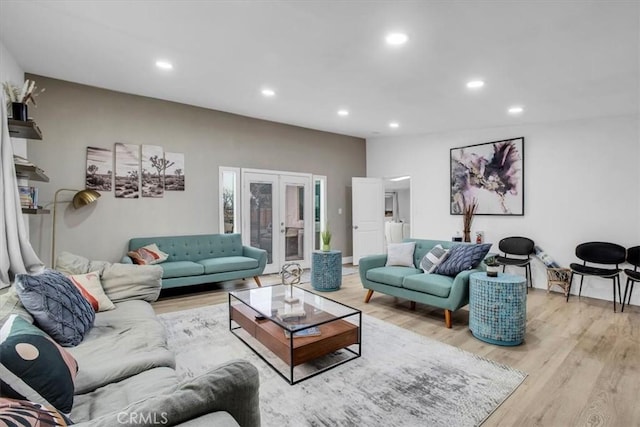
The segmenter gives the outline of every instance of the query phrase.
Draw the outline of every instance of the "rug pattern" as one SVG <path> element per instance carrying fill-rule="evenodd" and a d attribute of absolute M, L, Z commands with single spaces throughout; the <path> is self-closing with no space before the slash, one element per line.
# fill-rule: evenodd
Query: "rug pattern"
<path fill-rule="evenodd" d="M 260 395 L 262 423 L 265 427 L 282 426 L 479 426 L 524 380 L 527 374 L 506 366 L 414 333 L 367 315 L 363 315 L 363 348 L 361 357 L 296 385 L 291 386 L 228 330 L 227 304 L 212 306 L 159 315 L 167 330 L 169 346 L 176 354 L 178 376 L 185 379 L 198 375 L 221 363 L 238 358 L 249 360 L 260 370 Z"/>

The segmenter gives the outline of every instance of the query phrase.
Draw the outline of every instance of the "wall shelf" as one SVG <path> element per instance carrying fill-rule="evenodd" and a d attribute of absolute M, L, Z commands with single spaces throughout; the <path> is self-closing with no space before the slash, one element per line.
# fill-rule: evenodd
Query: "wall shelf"
<path fill-rule="evenodd" d="M 23 206 L 22 211 L 22 213 L 25 214 L 49 214 L 50 212 L 50 210 L 49 209 L 37 208 L 24 208 Z"/>
<path fill-rule="evenodd" d="M 16 176 L 19 178 L 24 178 L 35 181 L 45 182 L 49 182 L 49 178 L 44 172 L 43 170 L 34 165 L 26 165 L 15 163 Z"/>
<path fill-rule="evenodd" d="M 16 138 L 22 138 L 36 140 L 42 140 L 42 133 L 41 131 L 35 122 L 31 120 L 25 121 L 16 120 L 12 119 L 8 119 L 8 125 L 10 136 Z"/>

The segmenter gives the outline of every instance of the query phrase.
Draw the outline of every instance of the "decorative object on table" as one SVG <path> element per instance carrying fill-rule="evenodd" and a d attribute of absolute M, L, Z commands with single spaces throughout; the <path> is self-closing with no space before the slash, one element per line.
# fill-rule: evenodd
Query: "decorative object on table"
<path fill-rule="evenodd" d="M 630 304 L 632 291 L 635 283 L 640 281 L 640 246 L 635 246 L 627 249 L 627 255 L 626 262 L 634 266 L 633 270 L 631 269 L 625 269 L 624 271 L 627 276 L 627 283 L 626 281 L 624 296 L 622 302 L 622 307 L 621 311 L 625 311 L 624 310 L 625 301 L 627 305 Z M 628 300 L 627 297 L 627 292 L 629 289 Z"/>
<path fill-rule="evenodd" d="M 13 120 L 26 121 L 28 120 L 28 110 L 27 105 L 30 101 L 35 106 L 37 106 L 35 99 L 38 95 L 46 90 L 42 89 L 38 92 L 34 81 L 27 79 L 21 87 L 16 86 L 9 82 L 4 82 L 3 87 L 6 96 L 7 110 L 11 106 Z"/>
<path fill-rule="evenodd" d="M 185 191 L 185 162 L 183 153 L 164 152 L 164 156 L 167 166 L 164 172 L 165 176 L 164 181 L 166 191 Z"/>
<path fill-rule="evenodd" d="M 484 243 L 484 232 L 482 231 L 478 231 L 475 233 L 476 235 L 475 243 L 480 244 Z"/>
<path fill-rule="evenodd" d="M 535 256 L 547 267 L 547 293 L 549 293 L 552 286 L 557 285 L 563 289 L 565 298 L 570 290 L 571 272 L 570 268 L 563 268 L 546 252 L 539 246 L 535 245 L 534 250 Z"/>
<path fill-rule="evenodd" d="M 142 145 L 141 152 L 142 173 L 141 174 L 141 189 L 142 197 L 161 198 L 164 193 L 164 186 L 165 170 L 174 163 L 165 159 L 163 147 L 154 145 Z"/>
<path fill-rule="evenodd" d="M 451 184 L 450 201 L 450 214 L 455 215 L 464 214 L 465 204 L 472 200 L 476 200 L 478 205 L 477 215 L 524 215 L 524 137 L 510 139 L 450 149 L 450 180 Z"/>
<path fill-rule="evenodd" d="M 455 242 L 462 242 L 463 240 L 463 238 L 460 232 L 461 231 L 456 231 L 456 235 L 452 237 L 452 241 Z"/>
<path fill-rule="evenodd" d="M 86 170 L 85 185 L 86 189 L 101 191 L 112 191 L 113 166 L 113 155 L 112 150 L 104 148 L 92 147 L 87 147 L 86 162 Z"/>
<path fill-rule="evenodd" d="M 55 257 L 56 224 L 57 209 L 58 203 L 66 203 L 69 201 L 58 201 L 58 196 L 60 192 L 67 191 L 75 192 L 75 193 L 71 201 L 75 210 L 93 203 L 97 201 L 97 199 L 101 197 L 100 193 L 93 190 L 58 189 L 54 194 L 52 223 L 51 264 L 52 268 L 54 267 Z"/>
<path fill-rule="evenodd" d="M 299 299 L 293 296 L 293 285 L 296 285 L 300 283 L 303 271 L 299 263 L 287 263 L 282 266 L 281 272 L 281 284 L 289 286 L 289 294 L 285 296 L 284 301 L 287 303 L 292 304 L 299 301 Z"/>
<path fill-rule="evenodd" d="M 487 269 L 486 273 L 488 277 L 497 277 L 500 264 L 499 265 L 496 261 L 496 256 L 494 255 L 489 257 L 488 257 L 484 260 L 486 267 L 487 265 Z"/>
<path fill-rule="evenodd" d="M 330 244 L 332 236 L 331 232 L 326 228 L 321 233 L 322 246 L 322 250 L 325 251 L 329 251 L 330 249 Z"/>
<path fill-rule="evenodd" d="M 530 255 L 535 252 L 535 242 L 527 237 L 515 236 L 501 239 L 499 243 L 499 248 L 504 254 L 504 256 L 496 256 L 496 262 L 503 266 L 503 272 L 506 266 L 515 266 L 525 268 L 525 275 L 529 286 L 533 288 L 532 281 L 532 276 L 530 263 L 531 261 Z"/>
<path fill-rule="evenodd" d="M 139 154 L 140 150 L 139 146 L 130 144 L 116 143 L 115 146 L 115 198 L 139 198 L 139 182 L 140 158 Z"/>
<path fill-rule="evenodd" d="M 334 250 L 330 251 L 316 251 L 312 252 L 311 284 L 314 289 L 321 292 L 339 290 L 342 284 L 342 255 L 341 251 Z"/>
<path fill-rule="evenodd" d="M 480 340 L 493 344 L 507 346 L 513 346 L 521 344 L 525 338 L 526 328 L 526 280 L 523 276 L 502 273 L 495 277 L 488 277 L 486 273 L 480 272 L 470 274 L 469 327 L 473 335 Z"/>
<path fill-rule="evenodd" d="M 571 281 L 576 274 L 581 276 L 580 287 L 578 296 L 581 295 L 583 281 L 585 276 L 599 277 L 603 278 L 612 279 L 613 289 L 613 302 L 614 314 L 616 311 L 616 285 L 621 305 L 622 301 L 620 278 L 621 268 L 618 266 L 626 261 L 626 248 L 614 243 L 604 242 L 587 242 L 578 245 L 575 250 L 576 257 L 583 261 L 583 264 L 575 263 L 570 263 L 571 275 Z M 588 265 L 586 263 L 601 264 L 597 266 Z M 611 266 L 611 268 L 603 268 L 602 265 Z M 569 300 L 569 292 L 566 299 Z"/>
<path fill-rule="evenodd" d="M 466 201 L 464 202 L 463 217 L 463 230 L 464 242 L 471 242 L 470 234 L 471 232 L 471 226 L 473 221 L 473 217 L 476 211 L 477 207 L 477 203 L 476 199 L 474 199 L 468 203 Z"/>

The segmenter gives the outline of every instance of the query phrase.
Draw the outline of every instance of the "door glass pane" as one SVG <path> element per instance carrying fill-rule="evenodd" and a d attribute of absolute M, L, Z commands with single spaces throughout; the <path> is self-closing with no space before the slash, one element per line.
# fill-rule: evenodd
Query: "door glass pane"
<path fill-rule="evenodd" d="M 305 189 L 304 184 L 287 184 L 285 192 L 285 260 L 288 261 L 302 260 L 304 257 L 304 193 Z"/>
<path fill-rule="evenodd" d="M 223 181 L 223 205 L 224 227 L 224 233 L 227 234 L 236 232 L 237 228 L 237 220 L 236 222 L 237 214 L 236 209 L 237 205 L 236 183 L 236 173 L 232 171 L 223 171 L 222 175 Z"/>
<path fill-rule="evenodd" d="M 250 203 L 250 241 L 251 246 L 263 249 L 267 251 L 267 264 L 273 263 L 273 232 L 272 228 L 273 220 L 272 214 L 273 196 L 273 187 L 271 183 L 261 183 L 251 182 L 249 185 L 251 194 Z"/>
<path fill-rule="evenodd" d="M 314 195 L 315 193 L 314 202 L 314 229 L 315 237 L 314 239 L 315 245 L 314 249 L 319 251 L 321 242 L 320 234 L 321 232 L 321 180 L 315 180 L 315 188 Z"/>

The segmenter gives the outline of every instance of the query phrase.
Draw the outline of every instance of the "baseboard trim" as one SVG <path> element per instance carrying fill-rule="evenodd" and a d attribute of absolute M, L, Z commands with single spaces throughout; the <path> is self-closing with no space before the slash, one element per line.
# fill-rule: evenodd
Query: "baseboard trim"
<path fill-rule="evenodd" d="M 342 260 L 342 264 L 352 264 L 353 260 L 353 257 L 351 256 L 349 257 L 343 257 Z"/>

